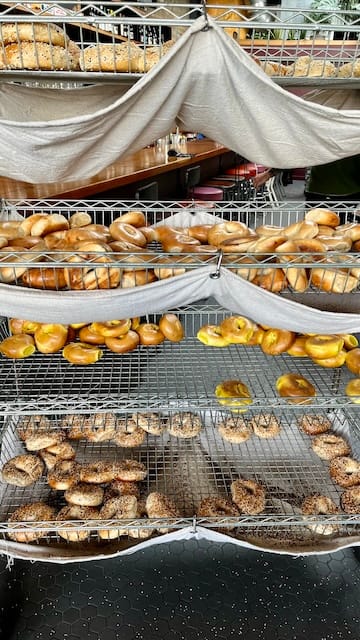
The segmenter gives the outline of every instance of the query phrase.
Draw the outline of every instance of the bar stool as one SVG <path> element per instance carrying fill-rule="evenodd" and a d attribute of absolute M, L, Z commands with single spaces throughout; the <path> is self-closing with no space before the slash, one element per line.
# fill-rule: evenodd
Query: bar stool
<path fill-rule="evenodd" d="M 192 191 L 192 196 L 194 200 L 209 201 L 223 201 L 223 191 L 222 189 L 210 186 L 204 186 L 200 185 L 194 187 Z"/>
<path fill-rule="evenodd" d="M 248 165 L 236 165 L 238 166 L 231 167 L 225 171 L 225 174 L 229 176 L 238 177 L 250 178 L 252 174 L 253 173 L 251 169 L 246 166 Z"/>
<path fill-rule="evenodd" d="M 194 188 L 199 185 L 201 173 L 200 165 L 197 165 L 190 167 L 186 170 L 185 175 L 185 186 L 186 194 L 192 198 L 194 198 L 193 193 Z"/>
<path fill-rule="evenodd" d="M 135 194 L 135 199 L 137 200 L 158 201 L 158 182 L 155 181 L 138 188 Z"/>
<path fill-rule="evenodd" d="M 203 183 L 202 182 L 202 186 L 206 186 L 213 187 L 223 190 L 223 201 L 231 201 L 236 199 L 237 187 L 236 182 L 230 180 L 226 181 L 220 178 L 216 177 Z"/>

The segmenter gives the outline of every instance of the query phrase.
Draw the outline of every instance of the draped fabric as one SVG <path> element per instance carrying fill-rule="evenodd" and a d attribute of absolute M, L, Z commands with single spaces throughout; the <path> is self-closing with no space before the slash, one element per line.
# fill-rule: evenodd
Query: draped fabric
<path fill-rule="evenodd" d="M 197 19 L 153 69 L 128 90 L 121 82 L 111 85 L 98 85 L 68 90 L 39 88 L 3 83 L 0 87 L 0 175 L 34 183 L 87 179 L 128 154 L 136 151 L 168 133 L 176 124 L 185 130 L 199 131 L 252 161 L 279 168 L 286 168 L 322 164 L 358 153 L 360 146 L 360 110 L 342 110 L 307 101 L 284 90 L 273 82 L 240 46 L 209 18 L 209 28 L 204 30 L 205 20 L 203 16 Z"/>

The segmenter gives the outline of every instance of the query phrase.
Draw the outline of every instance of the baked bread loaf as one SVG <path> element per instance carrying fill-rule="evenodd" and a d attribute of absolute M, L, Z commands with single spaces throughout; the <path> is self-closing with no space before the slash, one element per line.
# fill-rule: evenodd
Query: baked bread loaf
<path fill-rule="evenodd" d="M 80 60 L 80 66 L 83 71 L 128 72 L 137 72 L 139 65 L 139 61 L 142 55 L 142 50 L 134 43 L 130 41 L 119 44 L 107 44 L 91 45 L 84 50 Z"/>

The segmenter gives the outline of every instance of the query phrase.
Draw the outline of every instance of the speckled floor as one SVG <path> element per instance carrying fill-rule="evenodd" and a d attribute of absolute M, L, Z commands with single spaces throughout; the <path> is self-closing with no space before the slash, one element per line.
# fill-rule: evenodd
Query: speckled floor
<path fill-rule="evenodd" d="M 239 549 L 230 544 L 220 545 L 193 541 L 163 545 L 120 559 L 62 566 L 18 561 L 8 571 L 4 559 L 0 559 L 1 620 L 0 633 L 1 640 L 154 640 L 228 640 L 232 638 L 253 640 L 360 640 L 360 550 L 353 549 L 315 557 L 278 556 Z"/>

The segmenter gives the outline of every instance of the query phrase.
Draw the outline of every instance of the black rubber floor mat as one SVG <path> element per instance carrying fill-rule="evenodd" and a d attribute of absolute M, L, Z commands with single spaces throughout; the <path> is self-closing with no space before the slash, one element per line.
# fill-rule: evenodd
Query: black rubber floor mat
<path fill-rule="evenodd" d="M 332 554 L 308 557 L 281 556 L 239 549 L 230 544 L 216 545 L 205 542 L 189 541 L 159 546 L 119 559 L 60 566 L 53 564 L 31 563 L 19 560 L 8 570 L 4 558 L 0 559 L 0 579 L 1 601 L 0 640 L 201 640 L 242 638 L 248 640 L 360 640 L 360 554 L 358 549 L 349 549 Z"/>

